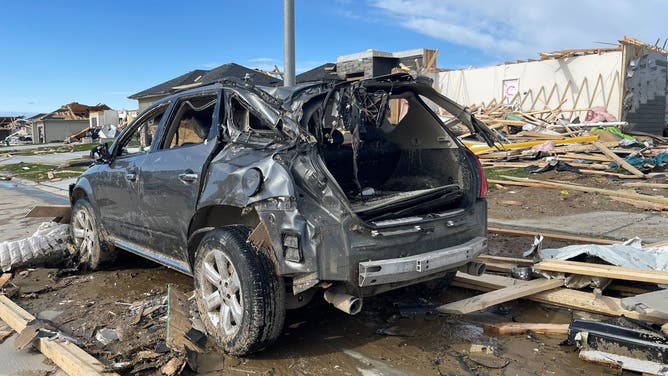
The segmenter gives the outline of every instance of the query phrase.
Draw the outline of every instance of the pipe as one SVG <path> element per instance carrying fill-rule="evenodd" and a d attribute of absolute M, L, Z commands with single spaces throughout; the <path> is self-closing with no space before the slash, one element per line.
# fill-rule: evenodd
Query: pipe
<path fill-rule="evenodd" d="M 284 78 L 284 87 L 295 86 L 295 28 L 294 5 L 294 0 L 284 0 Z"/>
<path fill-rule="evenodd" d="M 471 275 L 478 276 L 482 275 L 484 273 L 486 269 L 486 265 L 485 263 L 475 262 L 470 262 L 466 264 L 465 264 L 460 267 L 459 266 L 459 270 L 463 272 Z"/>
<path fill-rule="evenodd" d="M 360 298 L 347 294 L 342 286 L 335 286 L 328 289 L 324 292 L 324 299 L 329 303 L 333 305 L 337 308 L 351 315 L 356 315 L 361 311 L 362 307 L 362 301 Z"/>

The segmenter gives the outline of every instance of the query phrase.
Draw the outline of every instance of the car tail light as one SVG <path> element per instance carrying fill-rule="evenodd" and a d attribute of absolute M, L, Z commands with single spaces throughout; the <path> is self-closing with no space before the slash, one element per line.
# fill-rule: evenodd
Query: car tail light
<path fill-rule="evenodd" d="M 488 192 L 488 182 L 483 168 L 479 158 L 478 156 L 474 154 L 474 156 L 477 166 L 479 174 L 480 179 L 480 183 L 478 195 L 479 198 L 482 198 L 486 196 Z"/>

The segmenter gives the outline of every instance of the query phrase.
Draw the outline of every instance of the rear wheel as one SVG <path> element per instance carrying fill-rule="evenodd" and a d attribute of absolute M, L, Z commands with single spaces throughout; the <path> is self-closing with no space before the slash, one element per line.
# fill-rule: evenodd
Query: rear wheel
<path fill-rule="evenodd" d="M 267 254 L 246 242 L 250 229 L 240 226 L 229 226 L 209 232 L 201 241 L 195 258 L 194 277 L 198 310 L 208 332 L 223 350 L 234 355 L 245 355 L 262 350 L 274 342 L 281 333 L 285 317 L 285 291 L 283 281 L 277 274 Z"/>
<path fill-rule="evenodd" d="M 91 270 L 97 270 L 114 261 L 116 256 L 115 247 L 105 240 L 101 230 L 102 228 L 99 224 L 95 216 L 94 211 L 90 203 L 86 199 L 82 198 L 76 201 L 71 212 L 71 219 L 72 235 L 75 248 L 78 254 L 80 265 Z"/>

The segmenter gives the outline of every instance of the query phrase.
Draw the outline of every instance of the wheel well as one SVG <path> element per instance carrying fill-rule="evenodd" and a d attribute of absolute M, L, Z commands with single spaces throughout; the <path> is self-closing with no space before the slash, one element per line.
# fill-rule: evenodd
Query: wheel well
<path fill-rule="evenodd" d="M 70 198 L 71 204 L 74 204 L 78 199 L 82 198 L 86 198 L 88 197 L 84 189 L 78 187 L 73 190 Z"/>
<path fill-rule="evenodd" d="M 200 242 L 206 233 L 216 228 L 231 225 L 242 225 L 250 227 L 252 229 L 256 227 L 259 222 L 259 218 L 254 209 L 246 213 L 242 212 L 244 208 L 234 206 L 222 205 L 203 207 L 199 209 L 192 218 L 189 230 L 188 247 L 188 261 L 191 267 L 194 265 L 194 259 L 195 253 Z"/>

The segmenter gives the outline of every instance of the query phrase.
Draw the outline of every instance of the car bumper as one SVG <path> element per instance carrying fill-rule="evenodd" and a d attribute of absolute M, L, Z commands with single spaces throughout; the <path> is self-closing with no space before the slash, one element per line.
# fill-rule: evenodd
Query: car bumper
<path fill-rule="evenodd" d="M 406 257 L 360 262 L 359 266 L 359 286 L 364 287 L 407 281 L 420 278 L 446 270 L 458 267 L 470 261 L 487 249 L 487 237 L 476 237 L 466 243 L 421 254 Z"/>

